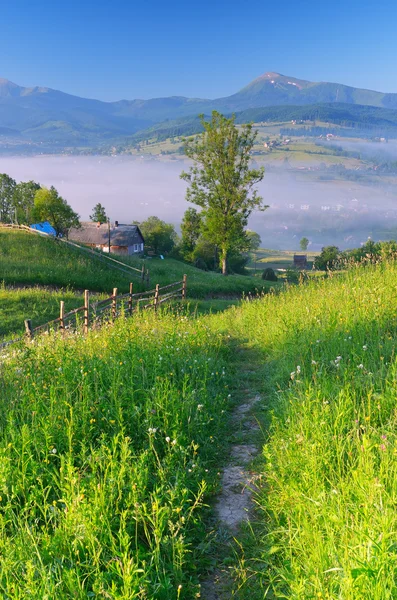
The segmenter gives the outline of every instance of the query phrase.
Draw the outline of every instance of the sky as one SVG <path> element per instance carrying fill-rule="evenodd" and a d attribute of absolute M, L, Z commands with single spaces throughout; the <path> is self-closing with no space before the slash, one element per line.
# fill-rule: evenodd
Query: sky
<path fill-rule="evenodd" d="M 1 2 L 0 76 L 24 86 L 46 86 L 73 94 L 107 101 L 180 95 L 191 97 L 216 98 L 232 94 L 266 71 L 274 71 L 299 78 L 317 81 L 330 81 L 387 92 L 397 92 L 397 72 L 395 65 L 397 42 L 395 31 L 397 4 L 396 0 L 286 0 L 282 2 L 265 0 L 139 0 L 105 0 L 94 2 L 90 0 L 14 0 Z"/>

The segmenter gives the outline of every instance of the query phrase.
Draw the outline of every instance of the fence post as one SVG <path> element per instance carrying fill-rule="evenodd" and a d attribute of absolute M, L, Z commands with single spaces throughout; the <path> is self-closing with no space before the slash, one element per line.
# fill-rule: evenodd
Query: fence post
<path fill-rule="evenodd" d="M 159 284 L 156 284 L 154 299 L 154 307 L 155 311 L 157 311 L 159 298 Z"/>
<path fill-rule="evenodd" d="M 145 277 L 145 267 L 143 263 L 142 268 L 142 274 L 141 272 L 142 281 L 144 281 Z"/>
<path fill-rule="evenodd" d="M 182 292 L 182 300 L 184 300 L 186 299 L 187 283 L 187 275 L 185 274 L 183 275 Z"/>
<path fill-rule="evenodd" d="M 146 281 L 148 285 L 150 282 L 149 274 L 149 270 L 147 270 L 146 273 Z"/>
<path fill-rule="evenodd" d="M 24 321 L 25 325 L 25 330 L 26 336 L 28 340 L 31 340 L 33 336 L 32 325 L 31 320 L 29 319 L 27 319 Z"/>
<path fill-rule="evenodd" d="M 130 282 L 129 296 L 128 305 L 128 312 L 130 316 L 132 315 L 133 299 L 132 297 L 133 293 L 133 284 L 134 283 Z"/>
<path fill-rule="evenodd" d="M 113 322 L 116 318 L 117 312 L 117 288 L 113 288 L 112 310 L 112 318 Z"/>
<path fill-rule="evenodd" d="M 84 293 L 84 333 L 86 334 L 88 333 L 89 323 L 89 290 L 85 290 Z"/>
<path fill-rule="evenodd" d="M 64 301 L 60 301 L 60 329 L 63 334 L 65 327 L 64 316 L 65 312 L 64 305 Z"/>

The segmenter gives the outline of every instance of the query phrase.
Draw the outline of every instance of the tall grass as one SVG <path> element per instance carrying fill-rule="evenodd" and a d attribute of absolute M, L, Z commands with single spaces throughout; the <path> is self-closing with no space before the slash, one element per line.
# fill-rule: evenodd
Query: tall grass
<path fill-rule="evenodd" d="M 0 337 L 13 334 L 20 334 L 24 332 L 24 320 L 28 318 L 32 321 L 32 326 L 35 327 L 42 324 L 59 317 L 60 305 L 61 300 L 65 301 L 66 311 L 82 306 L 84 302 L 83 295 L 76 293 L 71 290 L 62 290 L 56 291 L 39 287 L 25 288 L 17 289 L 10 287 L 6 287 L 4 284 L 0 286 Z"/>
<path fill-rule="evenodd" d="M 244 542 L 236 577 L 241 597 L 303 599 L 384 600 L 397 597 L 397 408 L 397 363 L 395 354 L 397 325 L 397 268 L 393 263 L 375 267 L 357 268 L 330 280 L 314 282 L 276 297 L 248 303 L 228 317 L 227 328 L 232 323 L 234 334 L 246 338 L 263 355 L 265 403 L 271 407 L 272 423 L 264 444 L 262 464 L 258 467 L 262 485 L 257 495 L 257 520 Z"/>
<path fill-rule="evenodd" d="M 72 334 L 66 339 L 44 336 L 31 345 L 3 353 L 1 358 L 0 469 L 0 596 L 10 599 L 114 598 L 119 600 L 193 598 L 199 593 L 197 569 L 203 551 L 200 546 L 205 534 L 202 523 L 203 501 L 216 487 L 218 455 L 224 443 L 226 414 L 230 400 L 224 367 L 227 354 L 220 335 L 214 334 L 204 322 L 173 315 L 154 316 L 146 313 L 90 333 L 87 338 Z"/>

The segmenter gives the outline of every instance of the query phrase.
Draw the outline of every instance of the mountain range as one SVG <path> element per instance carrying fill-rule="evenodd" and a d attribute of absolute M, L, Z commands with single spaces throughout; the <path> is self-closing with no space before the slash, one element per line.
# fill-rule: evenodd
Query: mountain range
<path fill-rule="evenodd" d="M 124 139 L 164 121 L 196 116 L 200 113 L 209 114 L 213 109 L 227 114 L 265 107 L 314 105 L 336 103 L 345 105 L 364 105 L 397 110 L 397 93 L 385 93 L 357 88 L 335 83 L 313 82 L 286 76 L 273 72 L 267 72 L 233 95 L 212 100 L 177 96 L 144 100 L 122 100 L 115 102 L 107 102 L 79 97 L 45 87 L 22 87 L 4 79 L 0 79 L 0 140 L 29 140 L 35 143 L 46 143 L 59 148 L 93 146 Z"/>

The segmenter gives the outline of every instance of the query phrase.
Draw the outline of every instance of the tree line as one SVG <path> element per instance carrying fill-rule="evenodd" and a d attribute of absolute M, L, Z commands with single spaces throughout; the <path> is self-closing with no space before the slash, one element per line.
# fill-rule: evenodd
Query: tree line
<path fill-rule="evenodd" d="M 65 235 L 71 227 L 79 227 L 79 216 L 71 207 L 64 198 L 62 198 L 54 187 L 47 188 L 34 181 L 22 182 L 18 183 L 11 177 L 4 173 L 0 175 L 0 222 L 5 223 L 11 223 L 29 225 L 36 221 L 49 221 L 55 230 L 57 236 Z"/>

